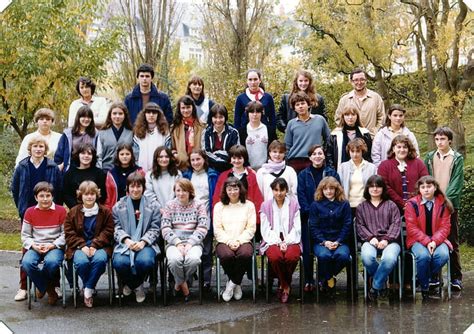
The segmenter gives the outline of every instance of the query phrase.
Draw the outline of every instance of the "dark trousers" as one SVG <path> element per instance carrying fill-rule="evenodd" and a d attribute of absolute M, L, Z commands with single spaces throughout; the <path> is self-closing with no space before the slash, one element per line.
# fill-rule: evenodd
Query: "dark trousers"
<path fill-rule="evenodd" d="M 462 280 L 462 272 L 459 248 L 459 228 L 458 215 L 458 211 L 456 208 L 451 215 L 451 229 L 448 238 L 454 248 L 450 254 L 450 258 L 451 278 L 452 280 L 457 279 Z"/>
<path fill-rule="evenodd" d="M 253 247 L 251 243 L 246 243 L 241 245 L 238 249 L 234 251 L 230 249 L 230 247 L 223 243 L 219 243 L 216 247 L 216 254 L 219 258 L 226 274 L 233 283 L 240 285 L 243 277 L 246 271 L 249 266 L 253 252 Z"/>

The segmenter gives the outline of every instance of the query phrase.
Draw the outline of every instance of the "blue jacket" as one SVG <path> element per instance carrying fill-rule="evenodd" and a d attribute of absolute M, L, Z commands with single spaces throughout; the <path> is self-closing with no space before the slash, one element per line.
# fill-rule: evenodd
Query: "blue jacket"
<path fill-rule="evenodd" d="M 315 244 L 320 244 L 326 241 L 336 241 L 341 244 L 346 242 L 352 227 L 351 207 L 348 201 L 329 201 L 327 198 L 322 200 L 313 202 L 311 205 L 310 210 L 309 224 L 312 238 Z"/>
<path fill-rule="evenodd" d="M 213 207 L 212 199 L 215 189 L 219 174 L 217 171 L 212 168 L 208 168 L 207 172 L 208 176 L 209 192 L 209 208 Z M 183 178 L 185 178 L 189 180 L 191 180 L 192 175 L 193 171 L 191 167 L 183 172 L 182 173 Z"/>
<path fill-rule="evenodd" d="M 14 172 L 11 186 L 11 190 L 15 204 L 18 209 L 19 214 L 22 219 L 23 216 L 28 207 L 35 205 L 37 203 L 28 203 L 28 201 L 31 197 L 33 193 L 34 184 L 30 184 L 30 172 L 28 163 L 30 156 L 20 161 Z M 45 181 L 52 184 L 54 188 L 53 195 L 55 203 L 60 204 L 62 203 L 61 195 L 62 193 L 62 174 L 54 161 L 46 158 L 47 162 L 44 182 Z"/>
<path fill-rule="evenodd" d="M 298 174 L 298 183 L 297 192 L 298 200 L 300 207 L 300 212 L 303 214 L 308 214 L 310 209 L 311 204 L 314 202 L 314 196 L 317 186 L 314 179 L 309 166 L 303 170 Z M 333 168 L 326 166 L 323 171 L 323 178 L 327 176 L 331 176 L 336 178 L 340 182 L 340 178 L 337 172 Z"/>
<path fill-rule="evenodd" d="M 247 114 L 245 112 L 245 108 L 251 100 L 244 92 L 238 96 L 235 103 L 234 114 L 234 127 L 238 130 L 246 125 L 248 122 Z M 264 107 L 264 113 L 261 120 L 264 124 L 271 127 L 272 131 L 276 131 L 276 118 L 275 107 L 273 98 L 270 94 L 265 92 L 260 100 Z"/>
<path fill-rule="evenodd" d="M 124 102 L 127 107 L 130 117 L 131 123 L 134 124 L 136 119 L 139 112 L 143 109 L 142 98 L 139 85 L 136 85 L 133 89 L 131 93 L 126 96 Z M 173 119 L 171 104 L 169 97 L 164 93 L 159 91 L 154 84 L 151 84 L 150 98 L 149 102 L 153 102 L 159 105 L 163 112 L 169 124 L 171 124 Z"/>
<path fill-rule="evenodd" d="M 214 143 L 214 127 L 210 126 L 205 130 L 203 138 L 203 148 L 206 152 L 208 157 L 209 165 L 213 168 L 220 172 L 227 170 L 231 168 L 230 159 L 228 155 L 228 152 L 232 146 L 239 144 L 239 132 L 234 128 L 226 123 L 222 136 L 223 149 L 219 151 L 213 151 Z"/>
<path fill-rule="evenodd" d="M 64 162 L 63 173 L 64 173 L 68 170 L 71 164 L 72 150 L 72 145 L 73 141 L 72 136 L 72 128 L 68 128 L 64 130 L 59 141 L 57 149 L 54 156 L 54 162 L 58 165 Z M 99 132 L 96 129 L 95 136 L 93 142 L 94 147 L 97 148 L 97 140 Z"/>

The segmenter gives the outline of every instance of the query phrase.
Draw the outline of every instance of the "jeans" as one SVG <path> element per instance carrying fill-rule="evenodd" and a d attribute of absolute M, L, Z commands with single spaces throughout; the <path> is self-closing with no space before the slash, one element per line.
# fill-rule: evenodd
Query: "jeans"
<path fill-rule="evenodd" d="M 23 255 L 22 263 L 22 267 L 33 282 L 38 290 L 43 293 L 45 292 L 49 284 L 53 284 L 56 278 L 56 274 L 60 267 L 64 258 L 64 251 L 61 249 L 53 249 L 45 254 L 40 254 L 31 248 Z M 38 265 L 43 259 L 43 266 L 41 269 Z"/>
<path fill-rule="evenodd" d="M 411 248 L 412 253 L 415 255 L 416 265 L 417 277 L 420 283 L 422 291 L 427 291 L 429 288 L 429 281 L 432 275 L 438 273 L 441 269 L 447 262 L 449 259 L 449 250 L 447 245 L 443 243 L 436 247 L 434 253 L 431 255 L 426 247 L 421 244 L 417 242 Z"/>
<path fill-rule="evenodd" d="M 318 260 L 318 269 L 319 281 L 325 281 L 338 274 L 350 261 L 350 251 L 347 245 L 342 244 L 334 250 L 330 250 L 327 248 L 319 244 L 314 245 L 314 253 Z"/>
<path fill-rule="evenodd" d="M 372 287 L 377 290 L 383 289 L 390 273 L 391 273 L 397 262 L 400 251 L 400 246 L 395 242 L 388 244 L 386 248 L 382 250 L 379 250 L 368 242 L 366 242 L 362 245 L 361 252 L 361 256 L 363 264 L 366 268 L 369 277 L 373 277 Z M 377 260 L 377 255 L 381 255 L 380 264 Z"/>
<path fill-rule="evenodd" d="M 202 248 L 199 244 L 192 247 L 184 257 L 175 245 L 168 245 L 166 252 L 166 256 L 168 261 L 168 265 L 169 269 L 174 277 L 176 285 L 180 285 L 192 278 L 198 267 L 201 262 Z"/>
<path fill-rule="evenodd" d="M 118 253 L 113 253 L 113 266 L 122 280 L 129 288 L 134 289 L 138 287 L 143 283 L 145 276 L 153 270 L 155 263 L 156 252 L 150 246 L 146 246 L 140 251 L 135 253 L 134 263 L 136 272 L 137 273 L 133 275 L 130 260 L 130 256 Z"/>
<path fill-rule="evenodd" d="M 76 268 L 78 274 L 82 281 L 85 288 L 94 289 L 100 277 L 105 271 L 106 266 L 108 258 L 107 254 L 104 249 L 98 249 L 92 257 L 88 257 L 82 250 L 76 250 L 74 254 L 73 261 Z"/>

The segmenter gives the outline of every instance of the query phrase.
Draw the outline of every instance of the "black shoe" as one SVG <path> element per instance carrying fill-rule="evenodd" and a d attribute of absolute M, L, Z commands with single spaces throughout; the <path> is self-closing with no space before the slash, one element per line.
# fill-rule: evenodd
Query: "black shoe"
<path fill-rule="evenodd" d="M 422 297 L 423 301 L 428 301 L 430 299 L 430 295 L 429 291 L 425 290 L 422 290 L 421 293 L 422 293 Z"/>
<path fill-rule="evenodd" d="M 382 298 L 387 298 L 389 292 L 388 289 L 382 289 L 378 291 L 378 295 Z"/>
<path fill-rule="evenodd" d="M 203 292 L 208 293 L 212 292 L 212 290 L 210 282 L 205 282 L 203 285 Z"/>
<path fill-rule="evenodd" d="M 377 301 L 377 298 L 379 294 L 378 290 L 373 288 L 370 288 L 369 292 L 368 290 L 368 297 L 369 301 L 373 302 Z"/>
<path fill-rule="evenodd" d="M 463 289 L 463 285 L 461 280 L 457 279 L 453 279 L 451 282 L 451 286 L 454 291 L 461 291 Z"/>

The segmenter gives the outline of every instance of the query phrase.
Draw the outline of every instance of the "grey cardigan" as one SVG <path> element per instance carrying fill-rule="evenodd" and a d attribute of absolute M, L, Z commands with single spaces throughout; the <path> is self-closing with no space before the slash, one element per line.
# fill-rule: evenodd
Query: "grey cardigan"
<path fill-rule="evenodd" d="M 161 217 L 160 208 L 157 202 L 153 202 L 145 196 L 143 196 L 144 200 L 143 225 L 143 229 L 141 235 L 141 239 L 147 243 L 147 246 L 151 246 L 157 254 L 160 254 L 160 250 L 158 245 L 158 241 L 160 234 L 160 223 Z M 125 237 L 131 238 L 130 231 L 131 233 L 131 224 L 135 224 L 135 221 L 131 222 L 129 220 L 129 215 L 127 211 L 127 202 L 128 196 L 124 196 L 113 208 L 112 211 L 113 219 L 115 227 L 114 232 L 114 236 L 115 244 L 114 253 L 122 251 L 126 246 L 124 242 Z"/>
<path fill-rule="evenodd" d="M 122 133 L 118 141 L 116 139 L 112 127 L 104 130 L 99 131 L 98 139 L 97 144 L 97 158 L 98 156 L 97 167 L 98 167 L 104 170 L 111 170 L 114 166 L 114 161 L 116 153 L 117 148 L 120 144 L 125 143 L 132 145 L 133 137 L 133 133 L 131 130 L 124 128 Z"/>
<path fill-rule="evenodd" d="M 337 172 L 339 174 L 346 198 L 347 199 L 349 198 L 350 180 L 354 172 L 354 166 L 351 160 L 340 164 Z M 377 173 L 377 167 L 373 164 L 363 159 L 364 165 L 362 168 L 362 176 L 364 185 L 365 185 L 369 177 Z"/>

